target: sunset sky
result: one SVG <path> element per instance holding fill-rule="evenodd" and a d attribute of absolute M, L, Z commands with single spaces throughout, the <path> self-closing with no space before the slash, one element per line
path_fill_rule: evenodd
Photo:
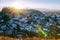
<path fill-rule="evenodd" d="M 60 9 L 60 0 L 0 0 L 0 9 L 2 9 L 2 8 L 7 6 L 8 7 L 12 6 L 10 7 L 20 8 L 18 9 L 23 8 L 35 8 L 33 9 L 37 8 L 41 8 L 54 9 Z"/>

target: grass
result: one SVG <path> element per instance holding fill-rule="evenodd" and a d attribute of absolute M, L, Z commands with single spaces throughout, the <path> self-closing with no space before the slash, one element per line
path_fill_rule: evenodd
<path fill-rule="evenodd" d="M 14 38 L 8 37 L 0 36 L 0 40 L 60 40 L 60 38 L 53 38 L 55 37 L 51 38 L 44 38 L 32 37 L 20 38 Z"/>

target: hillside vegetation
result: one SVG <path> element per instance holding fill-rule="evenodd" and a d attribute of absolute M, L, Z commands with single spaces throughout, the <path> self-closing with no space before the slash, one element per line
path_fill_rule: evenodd
<path fill-rule="evenodd" d="M 46 38 L 51 37 L 52 38 L 53 37 L 60 38 L 60 16 L 54 15 L 50 15 L 37 10 L 31 9 L 20 9 L 20 10 L 13 8 L 3 8 L 1 12 L 0 13 L 0 35 L 2 36 L 15 37 L 19 38 L 22 37 L 40 37 L 44 38 L 42 37 Z"/>

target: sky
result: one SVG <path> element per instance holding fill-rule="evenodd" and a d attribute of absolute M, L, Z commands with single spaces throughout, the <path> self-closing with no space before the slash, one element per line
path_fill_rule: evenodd
<path fill-rule="evenodd" d="M 4 7 L 13 7 L 21 9 L 22 8 L 32 8 L 36 9 L 39 8 L 37 9 L 41 8 L 54 9 L 60 9 L 60 0 L 0 0 L 0 9 L 2 9 Z"/>

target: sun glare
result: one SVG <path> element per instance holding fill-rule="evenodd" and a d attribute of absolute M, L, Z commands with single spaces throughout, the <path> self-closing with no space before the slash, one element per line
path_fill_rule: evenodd
<path fill-rule="evenodd" d="M 21 4 L 17 2 L 16 2 L 11 5 L 11 6 L 17 9 L 22 9 L 23 8 L 22 4 Z"/>

